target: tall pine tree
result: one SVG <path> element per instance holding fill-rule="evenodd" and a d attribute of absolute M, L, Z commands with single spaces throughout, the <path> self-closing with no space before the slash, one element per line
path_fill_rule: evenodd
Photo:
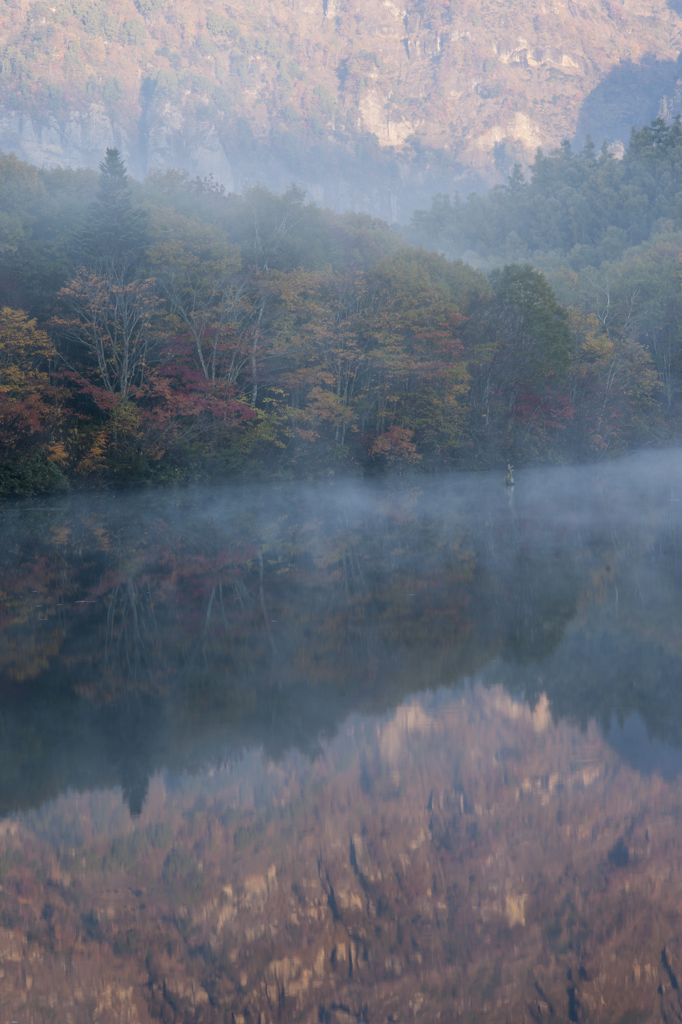
<path fill-rule="evenodd" d="M 81 252 L 85 262 L 94 268 L 105 264 L 120 273 L 125 270 L 127 276 L 138 271 L 148 245 L 147 216 L 145 211 L 134 206 L 126 168 L 117 149 L 108 147 L 105 160 L 101 163 L 98 193 L 90 208 L 87 225 L 82 237 Z"/>

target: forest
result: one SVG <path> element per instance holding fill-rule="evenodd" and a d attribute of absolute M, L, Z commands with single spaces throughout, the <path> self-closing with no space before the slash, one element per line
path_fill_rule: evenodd
<path fill-rule="evenodd" d="M 566 144 L 546 157 L 539 151 L 527 182 L 517 167 L 506 186 L 466 199 L 439 197 L 402 233 L 365 214 L 335 214 L 310 203 L 294 183 L 280 196 L 252 183 L 239 195 L 181 172 L 151 173 L 143 183 L 131 180 L 117 150 L 107 150 L 100 172 L 40 169 L 3 155 L 0 162 L 0 495 L 24 495 L 61 489 L 269 477 L 309 479 L 321 475 L 489 468 L 600 459 L 643 445 L 669 445 L 679 434 L 682 127 L 659 120 L 634 133 L 622 162 L 588 142 L 579 154 Z"/>

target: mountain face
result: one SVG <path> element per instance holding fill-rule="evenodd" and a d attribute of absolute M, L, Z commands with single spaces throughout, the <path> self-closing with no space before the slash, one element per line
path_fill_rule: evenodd
<path fill-rule="evenodd" d="M 627 140 L 632 125 L 675 113 L 682 103 L 678 57 L 682 48 L 682 20 L 672 0 L 486 0 L 275 0 L 259 6 L 244 0 L 228 3 L 133 0 L 5 0 L 0 3 L 0 148 L 40 165 L 97 166 L 106 145 L 117 145 L 138 177 L 153 168 L 180 167 L 200 176 L 212 175 L 230 190 L 249 177 L 278 189 L 294 177 L 316 201 L 341 209 L 355 206 L 400 221 L 437 191 L 464 190 L 503 179 L 515 161 L 528 162 L 537 147 L 552 148 L 565 138 L 592 136 L 617 144 Z"/>
<path fill-rule="evenodd" d="M 274 763 L 256 751 L 200 776 L 155 775 L 143 811 L 131 819 L 117 789 L 72 790 L 35 812 L 5 818 L 0 829 L 0 999 L 28 1021 L 66 1020 L 78 1024 L 227 1024 L 353 1024 L 358 1021 L 404 1024 L 587 1021 L 597 1024 L 680 1020 L 682 1001 L 678 980 L 682 966 L 682 860 L 679 841 L 681 783 L 630 768 L 604 744 L 597 727 L 553 723 L 546 696 L 534 708 L 480 684 L 458 699 L 447 692 L 414 700 L 379 718 L 353 718 L 311 759 L 292 752 Z"/>

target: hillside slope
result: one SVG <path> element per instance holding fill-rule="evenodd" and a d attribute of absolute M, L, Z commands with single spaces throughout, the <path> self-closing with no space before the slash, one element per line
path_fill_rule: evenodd
<path fill-rule="evenodd" d="M 0 3 L 0 148 L 36 163 L 97 166 L 106 145 L 118 144 L 137 176 L 154 167 L 181 166 L 200 175 L 213 173 L 230 190 L 250 176 L 276 188 L 295 177 L 320 203 L 369 209 L 392 220 L 404 219 L 438 189 L 462 189 L 506 175 L 515 160 L 529 160 L 537 146 L 550 147 L 585 130 L 613 142 L 626 141 L 630 127 L 662 112 L 671 115 L 680 103 L 678 56 L 682 48 L 682 17 L 662 0 L 482 0 L 273 0 L 269 3 L 162 0 L 5 0 Z"/>

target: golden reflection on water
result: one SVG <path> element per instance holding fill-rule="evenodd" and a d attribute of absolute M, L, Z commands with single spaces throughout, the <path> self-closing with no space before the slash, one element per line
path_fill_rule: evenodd
<path fill-rule="evenodd" d="M 383 718 L 351 717 L 312 760 L 294 751 L 275 764 L 257 752 L 200 777 L 153 777 L 141 815 L 132 819 L 117 790 L 65 795 L 38 810 L 6 818 L 0 827 L 0 1001 L 21 1022 L 266 1022 L 551 1021 L 675 1020 L 682 1011 L 677 980 L 682 963 L 681 781 L 642 774 L 618 757 L 593 722 L 583 730 L 564 721 L 555 725 L 546 696 L 531 707 L 479 682 L 455 697 L 446 691 L 411 699 Z"/>

